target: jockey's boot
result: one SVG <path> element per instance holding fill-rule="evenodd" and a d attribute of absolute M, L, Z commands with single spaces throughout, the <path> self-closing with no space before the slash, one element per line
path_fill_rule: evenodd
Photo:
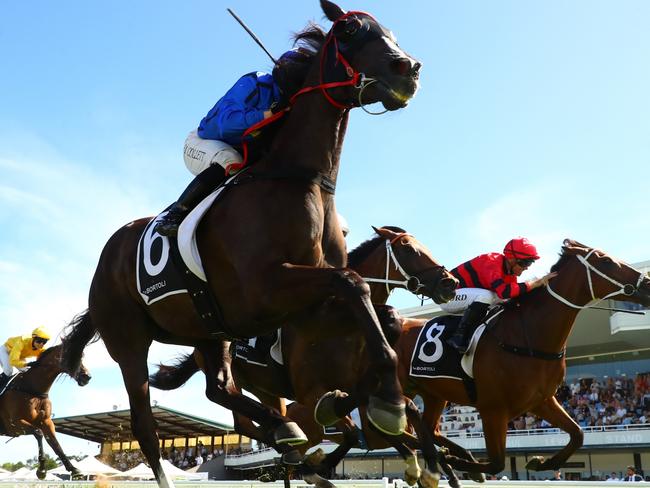
<path fill-rule="evenodd" d="M 483 319 L 490 305 L 480 302 L 474 302 L 469 305 L 459 323 L 455 332 L 446 342 L 460 353 L 465 354 L 469 346 L 469 341 L 472 335 Z"/>
<path fill-rule="evenodd" d="M 168 212 L 155 227 L 155 231 L 164 236 L 174 236 L 177 234 L 179 225 L 185 216 L 220 184 L 225 180 L 225 171 L 218 163 L 210 166 L 194 178 L 178 199 L 170 208 Z"/>

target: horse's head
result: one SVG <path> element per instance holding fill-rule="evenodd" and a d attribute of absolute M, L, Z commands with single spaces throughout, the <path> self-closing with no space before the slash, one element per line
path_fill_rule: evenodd
<path fill-rule="evenodd" d="M 609 298 L 617 300 L 638 303 L 645 306 L 650 306 L 650 278 L 623 262 L 613 258 L 602 251 L 584 245 L 570 239 L 566 239 L 563 244 L 562 255 L 561 259 L 551 270 L 559 269 L 563 260 L 574 256 L 578 261 L 577 269 L 582 268 L 583 274 L 576 273 L 576 277 L 584 279 L 587 284 L 588 299 L 604 299 Z"/>
<path fill-rule="evenodd" d="M 396 228 L 383 227 L 378 229 L 373 227 L 376 233 L 387 241 L 387 254 L 386 259 L 394 261 L 387 264 L 390 269 L 388 279 L 395 280 L 406 279 L 405 286 L 411 292 L 424 295 L 438 303 L 444 303 L 454 298 L 456 289 L 458 285 L 458 280 L 433 258 L 427 248 L 411 235 L 405 232 L 396 232 Z"/>
<path fill-rule="evenodd" d="M 90 381 L 92 377 L 89 371 L 81 361 L 78 367 L 74 368 L 69 365 L 64 361 L 62 361 L 63 351 L 64 348 L 62 343 L 62 345 L 56 346 L 60 349 L 57 355 L 58 367 L 60 368 L 60 372 L 67 374 L 75 380 L 79 386 L 83 386 L 87 385 Z"/>
<path fill-rule="evenodd" d="M 395 110 L 406 106 L 417 90 L 421 63 L 407 54 L 398 46 L 394 35 L 375 20 L 371 15 L 364 12 L 345 12 L 335 4 L 327 0 L 321 0 L 321 6 L 326 16 L 333 24 L 326 41 L 323 52 L 323 70 L 347 70 L 347 75 L 350 79 L 354 72 L 363 74 L 363 79 L 359 80 L 353 96 L 348 96 L 354 105 L 359 100 L 362 104 L 381 102 L 387 110 Z M 329 82 L 334 81 L 332 73 L 321 73 L 322 81 Z"/>

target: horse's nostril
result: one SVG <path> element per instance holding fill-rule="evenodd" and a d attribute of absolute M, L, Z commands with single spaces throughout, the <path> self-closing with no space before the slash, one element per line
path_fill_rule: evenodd
<path fill-rule="evenodd" d="M 411 70 L 414 75 L 419 73 L 419 71 L 422 65 L 420 62 L 415 62 Z"/>
<path fill-rule="evenodd" d="M 400 58 L 392 62 L 392 67 L 393 71 L 399 75 L 404 76 L 408 75 L 412 68 L 411 61 L 407 58 Z"/>

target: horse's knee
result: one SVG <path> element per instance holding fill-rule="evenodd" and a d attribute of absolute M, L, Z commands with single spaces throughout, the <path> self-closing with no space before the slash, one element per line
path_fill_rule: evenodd
<path fill-rule="evenodd" d="M 570 438 L 571 442 L 575 445 L 576 449 L 582 447 L 582 446 L 584 442 L 584 433 L 581 429 L 577 429 L 574 431 L 570 432 Z"/>
<path fill-rule="evenodd" d="M 487 473 L 496 475 L 497 474 L 501 472 L 505 469 L 505 459 L 498 459 L 500 460 L 495 460 L 491 461 L 488 465 Z"/>
<path fill-rule="evenodd" d="M 348 298 L 370 297 L 370 287 L 361 277 L 361 276 L 351 269 L 343 269 L 335 271 L 334 275 L 334 285 Z"/>

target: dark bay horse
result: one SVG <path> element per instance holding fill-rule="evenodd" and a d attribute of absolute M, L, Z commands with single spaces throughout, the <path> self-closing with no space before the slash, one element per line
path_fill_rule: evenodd
<path fill-rule="evenodd" d="M 118 363 L 130 400 L 132 429 L 160 486 L 174 486 L 161 467 L 155 423 L 149 403 L 147 353 L 153 340 L 196 347 L 206 360 L 206 394 L 209 399 L 257 422 L 266 436 L 261 441 L 275 446 L 303 440 L 304 434 L 278 412 L 238 393 L 232 378 L 228 353 L 229 339 L 260 336 L 291 322 L 302 323 L 300 319 L 318 314 L 348 314 L 348 322 L 363 332 L 371 365 L 368 375 L 377 380 L 368 407 L 376 424 L 388 432 L 401 432 L 405 425 L 405 405 L 397 376 L 397 355 L 388 344 L 370 300 L 370 289 L 358 274 L 346 267 L 345 245 L 337 219 L 333 194 L 338 174 L 341 150 L 351 107 L 380 101 L 388 111 L 405 107 L 418 88 L 420 64 L 398 47 L 393 36 L 368 13 L 345 12 L 332 2 L 321 0 L 321 7 L 333 25 L 327 34 L 312 26 L 296 37 L 306 49 L 313 48 L 313 61 L 303 89 L 295 98 L 275 136 L 269 152 L 250 168 L 228 184 L 219 202 L 206 213 L 196 234 L 208 283 L 219 305 L 223 335 L 213 335 L 207 331 L 187 294 L 177 294 L 146 306 L 136 286 L 135 269 L 137 243 L 149 218 L 134 221 L 118 230 L 104 247 L 90 288 L 88 310 L 72 322 L 63 359 L 73 368 L 78 365 L 85 345 L 99 333 L 113 359 Z"/>
<path fill-rule="evenodd" d="M 583 434 L 579 426 L 564 410 L 554 396 L 565 375 L 565 350 L 567 341 L 578 312 L 595 299 L 611 298 L 650 306 L 650 279 L 632 268 L 600 251 L 571 240 L 565 240 L 560 259 L 551 269 L 559 274 L 545 288 L 540 288 L 507 304 L 495 326 L 485 332 L 476 349 L 473 369 L 477 393 L 477 403 L 471 402 L 461 381 L 453 379 L 413 377 L 409 375 L 410 362 L 418 335 L 426 320 L 404 319 L 402 334 L 396 346 L 400 359 L 399 371 L 402 385 L 407 396 L 419 395 L 424 399 L 426 423 L 435 429 L 434 438 L 436 444 L 448 448 L 450 454 L 444 457 L 453 467 L 463 471 L 496 474 L 504 469 L 507 425 L 510 420 L 526 412 L 531 412 L 569 434 L 570 442 L 550 459 L 536 457 L 529 461 L 525 468 L 538 471 L 558 469 L 583 443 Z M 437 427 L 447 400 L 462 405 L 474 405 L 481 415 L 488 458 L 488 462 L 478 462 L 468 452 L 442 435 Z M 513 346 L 518 347 L 518 353 L 513 352 Z"/>
<path fill-rule="evenodd" d="M 37 470 L 38 479 L 44 479 L 47 472 L 45 466 L 45 459 L 43 451 L 43 436 L 72 476 L 76 476 L 80 474 L 77 468 L 73 466 L 62 449 L 55 435 L 55 425 L 51 419 L 52 413 L 52 406 L 48 394 L 55 379 L 62 373 L 67 373 L 75 380 L 79 386 L 84 386 L 90 381 L 91 377 L 86 368 L 82 365 L 74 372 L 63 368 L 60 361 L 62 349 L 62 345 L 58 345 L 44 351 L 37 360 L 31 363 L 26 370 L 16 375 L 0 398 L 0 434 L 13 437 L 28 434 L 34 435 L 38 444 L 38 454 L 39 466 Z"/>
<path fill-rule="evenodd" d="M 297 421 L 310 440 L 299 447 L 303 454 L 307 448 L 317 445 L 323 440 L 323 428 L 314 419 L 314 407 L 323 394 L 330 390 L 339 389 L 350 391 L 356 388 L 368 365 L 363 336 L 354 328 L 346 327 L 348 334 L 331 338 L 330 324 L 324 323 L 317 327 L 311 325 L 305 329 L 314 334 L 301 333 L 305 328 L 302 324 L 283 328 L 282 333 L 282 354 L 284 366 L 279 366 L 271 359 L 267 359 L 268 366 L 260 366 L 237 357 L 233 358 L 232 367 L 236 385 L 254 394 L 264 403 L 280 410 L 284 409 L 284 397 L 297 400 L 289 406 L 289 417 Z M 432 298 L 439 304 L 454 297 L 457 280 L 433 259 L 425 247 L 402 229 L 393 226 L 375 229 L 377 235 L 365 242 L 348 254 L 348 265 L 370 283 L 372 303 L 377 307 L 385 304 L 392 290 L 398 287 Z M 197 371 L 203 362 L 200 352 L 181 357 L 173 366 L 162 365 L 150 379 L 150 386 L 167 390 L 180 387 Z M 356 426 L 348 416 L 340 422 L 340 428 L 345 434 L 331 437 L 342 446 L 324 459 L 311 471 L 308 466 L 302 469 L 305 479 L 319 486 L 331 486 L 324 480 L 318 478 L 315 472 L 326 474 L 357 442 Z M 237 431 L 255 438 L 257 428 L 249 419 L 235 413 L 234 418 Z M 415 454 L 410 450 L 407 455 L 409 464 L 409 479 L 414 481 L 421 476 Z M 385 334 L 392 345 L 397 341 L 400 331 L 391 320 L 381 321 L 394 327 L 385 329 Z M 371 447 L 386 447 L 393 445 L 383 440 L 378 441 L 370 432 L 365 435 Z M 381 316 L 392 313 L 389 308 L 380 312 Z M 308 458 L 310 466 L 316 456 Z M 345 359 L 332 362 L 335 357 Z"/>

